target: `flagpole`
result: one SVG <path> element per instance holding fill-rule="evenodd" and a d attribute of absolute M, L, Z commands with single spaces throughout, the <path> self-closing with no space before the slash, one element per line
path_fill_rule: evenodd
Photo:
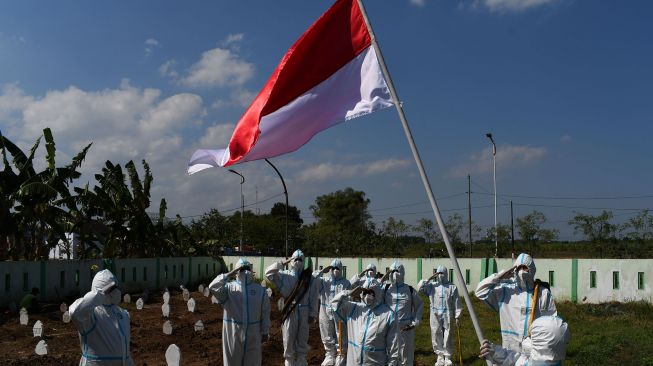
<path fill-rule="evenodd" d="M 449 237 L 444 226 L 441 215 L 433 194 L 432 189 L 416 146 L 409 126 L 390 75 L 386 65 L 380 48 L 378 44 L 363 4 L 361 0 L 355 0 L 357 1 L 366 24 L 374 48 L 389 89 L 394 104 L 396 108 L 418 169 L 425 189 L 443 238 L 450 258 L 456 274 L 457 279 L 462 286 L 462 292 L 473 324 L 480 344 L 485 339 L 484 337 L 468 291 L 456 257 L 450 242 Z M 491 365 L 491 361 L 487 360 L 488 365 Z"/>

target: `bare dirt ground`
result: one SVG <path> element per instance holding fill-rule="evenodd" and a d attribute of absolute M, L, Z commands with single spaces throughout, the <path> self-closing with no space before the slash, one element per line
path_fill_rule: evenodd
<path fill-rule="evenodd" d="M 161 312 L 162 299 L 160 293 L 153 296 L 149 304 L 145 305 L 143 310 L 137 310 L 134 303 L 120 305 L 131 313 L 131 353 L 136 365 L 166 365 L 165 352 L 169 345 L 173 343 L 180 347 L 183 365 L 222 365 L 222 309 L 198 292 L 191 293 L 197 304 L 194 314 L 189 312 L 180 291 L 171 292 L 171 307 L 169 319 L 173 326 L 173 335 L 166 335 L 161 331 L 165 319 Z M 78 365 L 80 357 L 79 336 L 73 323 L 63 324 L 59 310 L 59 304 L 44 305 L 45 310 L 39 314 L 30 315 L 29 326 L 21 326 L 17 315 L 7 315 L 0 326 L 0 365 Z M 272 321 L 269 341 L 263 345 L 263 365 L 283 365 L 283 351 L 280 316 L 276 303 L 277 297 L 272 298 Z M 319 365 L 323 359 L 324 353 L 317 324 L 310 324 L 310 342 L 311 348 L 308 361 L 310 365 Z M 40 338 L 32 337 L 32 326 L 38 319 L 44 323 L 43 338 L 48 343 L 48 356 L 38 356 L 33 352 Z M 205 326 L 205 331 L 197 333 L 194 330 L 194 324 L 201 319 Z M 137 296 L 132 296 L 132 301 L 136 300 Z"/>

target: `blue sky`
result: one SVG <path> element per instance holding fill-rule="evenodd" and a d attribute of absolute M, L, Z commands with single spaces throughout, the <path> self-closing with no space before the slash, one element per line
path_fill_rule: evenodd
<path fill-rule="evenodd" d="M 493 223 L 491 146 L 484 133 L 492 131 L 498 146 L 497 167 L 499 222 L 509 223 L 508 201 L 513 200 L 517 218 L 536 209 L 545 213 L 564 239 L 575 238 L 566 221 L 577 212 L 597 214 L 602 208 L 614 210 L 618 222 L 653 204 L 650 137 L 653 133 L 653 23 L 649 20 L 653 5 L 647 1 L 499 0 L 416 0 L 366 1 L 366 6 L 433 185 L 445 218 L 456 211 L 466 217 L 467 173 L 472 175 L 473 219 L 485 228 Z M 62 163 L 89 141 L 95 142 L 84 167 L 88 181 L 107 159 L 117 163 L 147 159 L 154 173 L 154 202 L 165 196 L 171 215 L 194 216 L 213 208 L 228 210 L 239 206 L 239 177 L 215 168 L 189 177 L 184 173 L 191 152 L 198 147 L 221 148 L 227 143 L 235 123 L 288 48 L 332 2 L 328 1 L 125 1 L 104 3 L 76 1 L 22 1 L 4 1 L 0 13 L 0 127 L 2 133 L 27 148 L 47 125 L 53 129 Z M 338 126 L 319 135 L 298 152 L 273 159 L 287 180 L 291 204 L 299 206 L 307 223 L 312 221 L 308 208 L 316 196 L 349 186 L 367 192 L 374 220 L 380 222 L 392 215 L 411 223 L 422 217 L 432 217 L 395 110 L 387 109 Z M 262 161 L 235 166 L 247 177 L 244 189 L 247 205 L 273 197 L 252 207 L 266 212 L 283 190 L 273 170 Z"/>

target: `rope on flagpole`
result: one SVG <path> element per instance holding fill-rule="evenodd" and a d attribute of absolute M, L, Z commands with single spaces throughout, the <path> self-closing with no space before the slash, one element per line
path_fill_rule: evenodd
<path fill-rule="evenodd" d="M 434 197 L 430 183 L 427 176 L 420 156 L 414 141 L 412 134 L 396 91 L 375 36 L 363 4 L 361 0 L 355 0 L 357 1 L 371 38 L 372 43 L 385 78 L 394 104 L 396 108 L 420 175 L 443 239 L 444 241 L 458 281 L 462 284 L 462 292 L 480 345 L 485 338 L 483 334 L 468 291 L 460 268 L 448 235 L 445 228 L 440 212 Z M 491 361 L 486 360 L 487 364 L 491 366 Z"/>

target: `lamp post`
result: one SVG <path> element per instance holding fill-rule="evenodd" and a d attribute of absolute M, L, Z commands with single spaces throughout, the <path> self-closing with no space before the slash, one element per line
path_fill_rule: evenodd
<path fill-rule="evenodd" d="M 486 137 L 490 140 L 493 146 L 493 174 L 494 196 L 494 217 L 495 239 L 495 258 L 498 254 L 498 239 L 497 216 L 497 200 L 496 177 L 496 145 L 492 135 L 492 133 L 486 133 Z"/>
<path fill-rule="evenodd" d="M 282 183 L 284 189 L 285 201 L 285 257 L 288 258 L 288 205 L 289 205 L 287 188 L 284 180 L 281 174 L 275 165 L 274 165 L 266 158 L 265 160 L 275 171 L 278 175 Z"/>
<path fill-rule="evenodd" d="M 228 171 L 237 175 L 241 177 L 240 189 L 241 197 L 241 209 L 240 230 L 240 247 L 239 249 L 242 256 L 244 252 L 243 243 L 243 225 L 244 203 L 244 198 L 243 194 L 242 187 L 245 181 L 245 179 L 243 175 L 235 171 L 236 170 L 229 169 Z"/>

